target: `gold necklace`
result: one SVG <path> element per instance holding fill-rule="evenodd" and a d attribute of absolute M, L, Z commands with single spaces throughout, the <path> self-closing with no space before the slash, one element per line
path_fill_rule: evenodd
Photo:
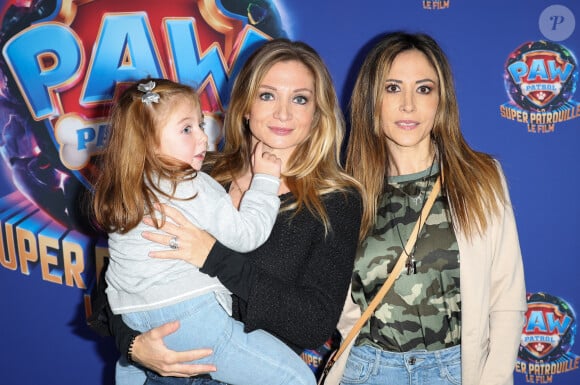
<path fill-rule="evenodd" d="M 234 191 L 238 191 L 240 194 L 244 194 L 247 189 L 242 189 L 240 185 L 237 181 L 236 179 L 232 179 L 231 185 L 231 189 L 232 187 Z"/>
<path fill-rule="evenodd" d="M 233 186 L 234 191 L 238 191 L 239 193 L 243 193 L 242 189 L 241 188 L 237 182 L 233 181 L 232 188 Z"/>

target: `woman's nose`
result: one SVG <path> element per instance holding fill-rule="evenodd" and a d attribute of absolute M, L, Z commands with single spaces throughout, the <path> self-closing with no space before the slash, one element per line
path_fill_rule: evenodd
<path fill-rule="evenodd" d="M 281 121 L 286 121 L 290 119 L 291 117 L 291 109 L 288 103 L 284 102 L 280 102 L 276 105 L 274 113 L 274 117 L 280 120 Z"/>
<path fill-rule="evenodd" d="M 413 112 L 415 109 L 415 105 L 414 98 L 412 94 L 413 93 L 405 93 L 401 102 L 400 110 L 404 112 Z"/>

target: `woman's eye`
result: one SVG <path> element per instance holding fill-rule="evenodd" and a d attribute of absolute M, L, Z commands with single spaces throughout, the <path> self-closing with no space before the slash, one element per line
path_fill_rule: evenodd
<path fill-rule="evenodd" d="M 201 122 L 199 125 L 199 128 L 203 131 L 205 131 L 206 125 L 206 123 L 205 122 Z"/>
<path fill-rule="evenodd" d="M 192 131 L 192 130 L 191 126 L 186 126 L 188 127 L 183 128 L 182 133 L 187 134 L 191 133 Z"/>
<path fill-rule="evenodd" d="M 432 90 L 431 87 L 427 86 L 421 86 L 418 88 L 418 92 L 422 94 L 429 94 L 431 91 Z"/>
<path fill-rule="evenodd" d="M 387 84 L 385 88 L 386 92 L 390 93 L 394 93 L 398 91 L 399 89 L 398 85 L 396 84 Z"/>
<path fill-rule="evenodd" d="M 264 92 L 260 94 L 259 95 L 260 100 L 269 101 L 274 99 L 274 95 L 273 97 L 272 93 L 266 92 Z"/>
<path fill-rule="evenodd" d="M 303 105 L 307 103 L 309 99 L 303 96 L 297 96 L 294 98 L 294 102 L 298 104 Z"/>

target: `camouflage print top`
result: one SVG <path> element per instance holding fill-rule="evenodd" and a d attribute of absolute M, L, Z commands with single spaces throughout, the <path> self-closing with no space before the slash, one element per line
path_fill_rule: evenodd
<path fill-rule="evenodd" d="M 416 273 L 408 276 L 405 268 L 366 325 L 362 328 L 356 345 L 368 344 L 387 351 L 400 352 L 415 350 L 438 350 L 459 344 L 461 333 L 459 253 L 456 237 L 451 225 L 447 199 L 440 194 L 433 206 L 413 250 L 416 263 Z M 403 249 L 439 172 L 437 166 L 419 173 L 388 178 L 384 193 L 379 202 L 379 208 L 373 230 L 358 250 L 353 274 L 352 295 L 363 311 L 387 278 Z"/>

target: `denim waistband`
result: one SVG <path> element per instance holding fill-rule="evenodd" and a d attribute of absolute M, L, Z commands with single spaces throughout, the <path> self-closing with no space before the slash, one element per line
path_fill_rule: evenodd
<path fill-rule="evenodd" d="M 359 358 L 368 362 L 375 362 L 378 366 L 400 367 L 404 367 L 408 370 L 418 369 L 424 367 L 438 366 L 460 361 L 461 359 L 461 349 L 459 345 L 448 348 L 433 351 L 421 350 L 417 350 L 406 352 L 393 352 L 385 351 L 369 345 L 362 345 L 352 349 L 351 353 Z"/>

